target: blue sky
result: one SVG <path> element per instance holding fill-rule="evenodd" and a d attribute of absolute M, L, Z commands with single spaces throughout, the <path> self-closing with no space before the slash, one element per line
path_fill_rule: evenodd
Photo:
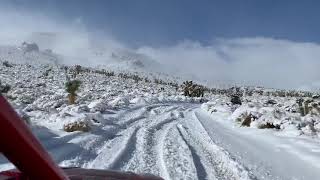
<path fill-rule="evenodd" d="M 0 3 L 14 9 L 39 12 L 58 20 L 67 23 L 79 19 L 92 31 L 106 32 L 110 33 L 119 40 L 132 46 L 137 46 L 146 45 L 157 46 L 175 44 L 187 39 L 200 42 L 204 44 L 208 43 L 217 38 L 261 37 L 266 37 L 278 39 L 285 39 L 302 42 L 320 42 L 320 23 L 319 19 L 320 15 L 320 1 L 313 0 L 222 0 L 218 1 L 214 0 L 30 0 L 26 1 L 22 0 L 2 0 Z"/>

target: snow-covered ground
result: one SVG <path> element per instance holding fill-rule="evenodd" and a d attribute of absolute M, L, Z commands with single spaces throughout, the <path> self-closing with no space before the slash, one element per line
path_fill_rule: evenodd
<path fill-rule="evenodd" d="M 81 72 L 76 78 L 82 81 L 75 105 L 68 105 L 64 84 L 66 79 L 64 68 L 56 63 L 30 63 L 26 62 L 14 64 L 9 68 L 0 63 L 0 79 L 2 84 L 9 84 L 12 88 L 5 96 L 23 118 L 28 121 L 32 130 L 49 152 L 57 163 L 62 166 L 120 170 L 141 173 L 150 173 L 168 179 L 209 179 L 242 180 L 251 179 L 302 180 L 317 179 L 320 175 L 319 167 L 320 155 L 320 145 L 318 134 L 320 130 L 320 115 L 315 107 L 307 116 L 301 116 L 297 109 L 296 98 L 260 96 L 256 95 L 242 98 L 243 105 L 232 105 L 229 98 L 224 95 L 205 94 L 210 101 L 202 105 L 199 98 L 190 98 L 181 95 L 174 86 L 141 80 L 137 81 L 133 79 L 120 77 L 116 74 L 111 76 L 92 72 Z M 89 126 L 88 132 L 67 132 L 63 130 L 67 124 L 83 122 Z M 0 171 L 14 167 L 3 158 L 0 158 Z M 241 121 L 251 114 L 252 118 L 248 127 L 241 126 Z M 49 57 L 41 55 L 38 60 Z M 314 101 L 319 104 L 319 99 Z M 25 55 L 21 54 L 22 60 Z"/>

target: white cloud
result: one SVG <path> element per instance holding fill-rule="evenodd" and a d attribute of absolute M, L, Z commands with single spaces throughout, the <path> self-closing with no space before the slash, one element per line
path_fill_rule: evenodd
<path fill-rule="evenodd" d="M 37 12 L 31 12 L 19 10 L 19 11 L 6 8 L 0 8 L 0 22 L 1 26 L 0 37 L 0 44 L 9 45 L 19 45 L 24 41 L 35 42 L 40 44 L 40 48 L 50 48 L 61 54 L 72 56 L 79 56 L 84 57 L 88 55 L 88 51 L 97 44 L 101 46 L 105 46 L 108 48 L 119 48 L 124 46 L 112 37 L 107 35 L 97 37 L 96 34 L 90 32 L 85 26 L 81 17 L 76 18 L 71 22 L 56 19 Z"/>
<path fill-rule="evenodd" d="M 142 47 L 138 52 L 146 54 L 159 61 L 180 67 L 190 73 L 196 74 L 202 79 L 222 83 L 256 85 L 279 88 L 289 88 L 312 89 L 320 88 L 319 84 L 320 78 L 320 74 L 319 70 L 320 64 L 320 45 L 313 43 L 306 43 L 294 42 L 286 40 L 278 40 L 270 38 L 240 38 L 236 39 L 220 39 L 211 45 L 205 46 L 195 42 L 183 42 L 175 46 L 159 48 Z"/>

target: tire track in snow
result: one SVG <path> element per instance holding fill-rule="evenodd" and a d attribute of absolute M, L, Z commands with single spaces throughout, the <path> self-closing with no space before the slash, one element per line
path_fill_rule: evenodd
<path fill-rule="evenodd" d="M 167 109 L 166 114 L 159 117 L 165 119 L 161 121 L 158 119 L 156 119 L 151 122 L 156 122 L 156 124 L 152 125 L 147 128 L 147 134 L 145 134 L 146 138 L 143 145 L 144 151 L 147 157 L 142 158 L 145 160 L 143 164 L 147 164 L 150 165 L 146 168 L 144 168 L 142 172 L 146 172 L 161 176 L 166 179 L 202 179 L 200 172 L 197 178 L 196 168 L 194 163 L 192 159 L 192 153 L 185 142 L 179 134 L 178 130 L 176 127 L 178 123 L 184 120 L 184 114 L 186 108 L 178 106 Z"/>
<path fill-rule="evenodd" d="M 141 142 L 142 140 L 143 154 L 142 158 L 144 162 L 145 163 L 143 163 L 145 167 L 143 168 L 145 172 L 151 173 L 153 174 L 160 175 L 160 171 L 165 172 L 164 167 L 161 167 L 157 161 L 157 151 L 158 153 L 157 147 L 160 142 L 159 141 L 161 134 L 165 133 L 164 128 L 165 126 L 169 126 L 172 122 L 176 120 L 176 118 L 172 117 L 170 117 L 150 127 L 148 127 L 142 131 L 142 136 Z"/>
<path fill-rule="evenodd" d="M 127 165 L 125 170 L 144 173 L 149 173 L 161 176 L 168 176 L 167 174 L 166 167 L 158 160 L 161 159 L 160 155 L 162 152 L 161 142 L 163 144 L 162 140 L 167 132 L 167 128 L 171 126 L 176 121 L 178 121 L 177 114 L 179 113 L 172 113 L 172 111 L 179 107 L 174 107 L 159 107 L 159 109 L 152 109 L 158 111 L 150 114 L 143 122 L 140 122 L 141 127 L 137 134 L 137 150 L 133 157 Z"/>
<path fill-rule="evenodd" d="M 73 139 L 84 135 L 79 132 L 72 132 L 74 133 L 63 135 L 65 136 L 57 136 L 49 138 L 47 138 L 43 140 L 40 139 L 41 143 L 45 148 L 49 150 L 49 152 L 56 162 L 61 163 L 62 161 L 71 160 L 77 158 L 80 152 L 85 150 L 77 144 L 70 143 Z"/>
<path fill-rule="evenodd" d="M 136 138 L 136 134 L 139 129 L 138 127 L 136 128 L 131 128 L 109 141 L 101 148 L 99 153 L 96 158 L 89 163 L 88 168 L 103 169 L 111 169 L 118 170 L 122 168 L 123 164 L 124 164 L 129 161 L 130 158 L 135 150 Z"/>
<path fill-rule="evenodd" d="M 181 129 L 179 128 L 177 128 L 179 132 L 179 133 L 183 140 L 186 144 L 190 150 L 192 155 L 193 161 L 196 168 L 197 174 L 197 176 L 199 180 L 203 180 L 208 178 L 208 176 L 205 169 L 204 165 L 202 164 L 200 156 L 197 153 L 197 152 L 194 147 L 192 147 L 183 134 Z"/>
<path fill-rule="evenodd" d="M 138 122 L 143 119 L 146 118 L 147 112 L 148 114 L 148 109 L 145 107 L 141 107 L 137 108 L 134 108 L 126 111 L 120 114 L 120 115 L 114 118 L 118 120 L 117 124 L 118 124 L 120 128 L 125 129 L 129 127 L 136 122 Z"/>
<path fill-rule="evenodd" d="M 90 161 L 92 161 L 98 155 L 98 150 L 102 148 L 107 141 L 108 141 L 115 136 L 101 136 L 93 134 L 83 133 L 77 132 L 72 134 L 59 137 L 55 137 L 51 139 L 48 139 L 42 142 L 48 148 L 49 152 L 53 157 L 55 161 L 59 163 L 63 166 L 67 166 L 86 167 Z"/>
<path fill-rule="evenodd" d="M 143 151 L 137 153 L 137 147 L 142 146 L 141 143 L 137 142 L 137 134 L 142 137 L 141 133 L 145 130 L 147 125 L 151 123 L 153 119 L 148 119 L 152 110 L 159 108 L 159 112 L 164 112 L 171 107 L 156 105 L 150 105 L 152 106 L 144 107 L 134 108 L 128 111 L 122 112 L 125 114 L 120 114 L 117 118 L 121 117 L 121 122 L 126 122 L 122 125 L 128 126 L 127 128 L 123 127 L 124 128 L 117 133 L 123 137 L 118 137 L 114 139 L 110 142 L 103 148 L 101 148 L 99 155 L 91 163 L 88 167 L 91 168 L 105 168 L 117 170 L 125 170 L 138 171 L 138 165 L 141 163 L 136 159 L 137 154 L 143 154 Z M 131 129 L 135 129 L 133 133 Z M 105 163 L 97 163 L 103 161 Z M 126 114 L 128 112 L 131 114 Z M 120 153 L 118 152 L 120 148 Z M 144 170 L 140 172 L 145 172 Z"/>
<path fill-rule="evenodd" d="M 111 164 L 110 162 L 109 168 L 115 170 L 119 170 L 130 160 L 133 155 L 134 151 L 136 150 L 137 134 L 139 128 L 136 128 L 126 141 L 122 147 L 122 149 L 119 149 L 119 153 L 116 156 L 116 157 Z"/>
<path fill-rule="evenodd" d="M 164 129 L 164 132 L 160 137 L 158 145 L 156 148 L 158 149 L 158 158 L 160 162 L 160 166 L 162 167 L 160 170 L 160 172 L 161 176 L 165 179 L 170 179 L 170 177 L 167 166 L 166 165 L 164 152 L 165 144 L 166 137 L 168 136 L 170 129 L 171 131 L 174 126 L 175 128 L 176 123 L 172 123 Z"/>
<path fill-rule="evenodd" d="M 192 116 L 189 120 L 184 122 L 184 126 L 182 125 L 178 125 L 178 129 L 185 138 L 188 143 L 192 146 L 200 158 L 201 162 L 203 163 L 206 170 L 208 176 L 212 176 L 207 178 L 212 179 L 213 176 L 217 178 L 217 179 L 234 180 L 239 180 L 258 179 L 254 175 L 250 174 L 243 166 L 230 157 L 229 153 L 219 146 L 213 142 L 208 134 L 205 130 L 198 118 L 196 113 L 192 111 Z M 191 132 L 188 127 L 192 128 L 193 131 Z M 212 169 L 214 169 L 214 173 L 211 173 Z"/>
<path fill-rule="evenodd" d="M 179 122 L 173 124 L 167 128 L 166 134 L 162 143 L 162 149 L 161 147 L 162 152 L 159 152 L 161 162 L 167 171 L 162 177 L 165 179 L 170 179 L 174 180 L 179 179 L 187 179 L 189 180 L 198 179 L 197 175 L 197 171 L 192 157 L 192 153 L 185 142 L 182 138 L 177 128 L 176 127 Z"/>
<path fill-rule="evenodd" d="M 142 106 L 135 107 L 124 112 L 123 112 L 118 116 L 114 118 L 119 120 L 118 125 L 121 127 L 119 128 L 125 129 L 132 126 L 137 123 L 141 122 L 144 119 L 149 116 L 151 111 L 154 110 L 156 110 L 158 108 L 162 108 L 162 110 L 165 106 L 167 108 L 168 105 L 159 105 L 158 104 L 154 105 Z"/>

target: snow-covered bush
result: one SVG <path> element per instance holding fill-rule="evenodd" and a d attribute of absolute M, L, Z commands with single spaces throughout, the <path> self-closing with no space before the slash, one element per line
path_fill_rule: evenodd
<path fill-rule="evenodd" d="M 233 106 L 228 105 L 226 96 L 217 96 L 216 99 L 202 105 L 202 109 L 213 115 L 217 114 L 224 119 L 228 119 L 237 124 L 241 127 L 245 126 L 246 127 L 262 129 L 272 129 L 289 132 L 292 134 L 299 135 L 303 134 L 312 136 L 320 133 L 320 114 L 319 101 L 314 99 L 306 98 L 296 101 L 296 98 L 286 97 L 272 97 L 262 96 L 246 96 L 240 106 L 234 106 L 237 108 L 233 111 Z"/>

